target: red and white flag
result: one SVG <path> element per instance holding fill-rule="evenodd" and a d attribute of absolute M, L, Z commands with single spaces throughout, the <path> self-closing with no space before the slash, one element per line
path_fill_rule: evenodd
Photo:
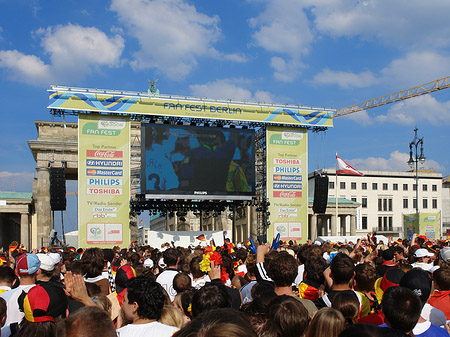
<path fill-rule="evenodd" d="M 351 166 L 343 160 L 336 154 L 336 173 L 337 175 L 342 174 L 354 175 L 363 176 L 363 173 L 362 173 Z"/>

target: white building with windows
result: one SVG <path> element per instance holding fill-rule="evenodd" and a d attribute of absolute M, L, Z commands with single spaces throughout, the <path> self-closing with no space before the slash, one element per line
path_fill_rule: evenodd
<path fill-rule="evenodd" d="M 349 175 L 338 175 L 336 180 L 336 172 L 333 168 L 327 171 L 329 179 L 328 199 L 334 201 L 337 195 L 340 201 L 344 199 L 361 204 L 356 211 L 356 221 L 345 214 L 340 214 L 339 209 L 337 218 L 333 208 L 335 203 L 327 208 L 327 214 L 319 215 L 316 221 L 318 225 L 317 235 L 364 235 L 370 232 L 375 232 L 386 236 L 390 235 L 394 238 L 403 237 L 403 215 L 416 213 L 417 191 L 415 172 L 367 171 L 361 171 L 365 176 Z M 418 170 L 419 213 L 442 213 L 442 174 L 429 170 Z M 310 173 L 309 178 L 309 196 L 314 197 L 314 183 L 315 173 Z"/>

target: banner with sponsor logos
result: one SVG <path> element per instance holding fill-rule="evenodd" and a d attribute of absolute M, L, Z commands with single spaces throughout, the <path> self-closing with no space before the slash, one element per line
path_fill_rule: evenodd
<path fill-rule="evenodd" d="M 439 239 L 441 235 L 440 232 L 440 213 L 419 213 L 419 219 L 415 213 L 411 214 L 403 214 L 404 230 L 404 237 L 410 239 L 415 232 L 420 235 L 424 235 L 430 239 Z M 420 222 L 417 220 L 420 219 Z"/>
<path fill-rule="evenodd" d="M 307 224 L 308 214 L 308 188 L 307 137 L 307 130 L 302 128 L 295 128 L 272 126 L 268 126 L 266 138 L 267 182 L 267 197 L 270 202 L 269 210 L 270 214 L 269 219 L 270 223 L 267 234 L 268 241 L 270 241 L 280 232 L 280 240 L 295 240 L 303 242 L 307 241 L 308 222 Z"/>
<path fill-rule="evenodd" d="M 78 201 L 79 247 L 110 247 L 114 246 L 127 247 L 130 243 L 129 220 L 130 178 L 130 125 L 128 117 L 117 117 L 94 114 L 80 114 L 78 122 Z"/>
<path fill-rule="evenodd" d="M 49 109 L 53 109 L 73 111 L 84 111 L 114 113 L 139 114 L 209 119 L 220 119 L 240 121 L 250 121 L 277 124 L 290 124 L 310 126 L 333 127 L 333 117 L 336 111 L 332 109 L 266 104 L 256 104 L 252 103 L 219 101 L 181 97 L 165 96 L 161 95 L 156 97 L 150 96 L 145 93 L 132 93 L 116 91 L 110 91 L 95 89 L 82 89 L 60 87 L 49 90 Z"/>

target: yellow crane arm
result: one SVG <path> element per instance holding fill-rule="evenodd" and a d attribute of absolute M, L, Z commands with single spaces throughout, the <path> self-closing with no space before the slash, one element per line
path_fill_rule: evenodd
<path fill-rule="evenodd" d="M 411 88 L 403 90 L 390 94 L 367 100 L 363 102 L 357 104 L 342 108 L 337 109 L 334 117 L 338 117 L 350 114 L 356 112 L 384 105 L 418 96 L 430 93 L 436 91 L 448 88 L 450 87 L 450 76 L 449 76 Z"/>

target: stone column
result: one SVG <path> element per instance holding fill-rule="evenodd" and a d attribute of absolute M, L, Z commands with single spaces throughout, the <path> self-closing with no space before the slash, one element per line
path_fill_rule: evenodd
<path fill-rule="evenodd" d="M 27 249 L 30 250 L 32 249 L 30 242 L 29 223 L 29 217 L 27 213 L 21 213 L 20 216 L 20 242 L 24 244 Z"/>
<path fill-rule="evenodd" d="M 331 215 L 331 236 L 336 236 L 337 232 L 337 219 L 336 215 Z"/>
<path fill-rule="evenodd" d="M 356 234 L 356 217 L 355 215 L 351 215 L 350 218 L 350 234 L 351 236 L 355 236 Z"/>
<path fill-rule="evenodd" d="M 38 167 L 37 170 L 36 192 L 37 192 L 35 197 L 36 201 L 37 227 L 37 247 L 31 247 L 34 248 L 39 248 L 42 246 L 47 246 L 49 243 L 49 239 L 50 233 L 53 228 L 53 224 L 52 213 L 50 203 L 50 190 L 49 171 L 48 167 Z"/>
<path fill-rule="evenodd" d="M 346 215 L 341 215 L 339 216 L 340 220 L 340 234 L 341 236 L 345 236 L 347 235 L 346 226 Z"/>
<path fill-rule="evenodd" d="M 311 215 L 310 226 L 310 238 L 311 240 L 315 240 L 317 237 L 317 215 L 313 214 L 315 215 Z"/>

